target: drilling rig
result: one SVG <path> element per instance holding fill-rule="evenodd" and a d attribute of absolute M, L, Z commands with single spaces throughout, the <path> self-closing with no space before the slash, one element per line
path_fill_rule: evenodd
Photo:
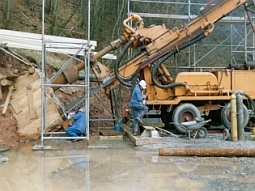
<path fill-rule="evenodd" d="M 133 14 L 123 21 L 123 34 L 96 54 L 91 54 L 90 59 L 90 67 L 97 79 L 98 85 L 90 90 L 90 95 L 103 88 L 107 90 L 111 90 L 120 84 L 133 88 L 139 80 L 146 80 L 147 87 L 144 93 L 150 92 L 146 104 L 150 110 L 156 110 L 160 111 L 160 116 L 165 126 L 172 122 L 179 123 L 193 121 L 198 117 L 210 118 L 213 122 L 220 119 L 221 123 L 230 129 L 230 117 L 229 113 L 230 107 L 230 97 L 233 92 L 242 90 L 245 101 L 243 104 L 243 119 L 242 123 L 245 128 L 252 115 L 255 105 L 253 101 L 255 98 L 255 89 L 250 86 L 247 82 L 255 81 L 255 76 L 254 63 L 245 62 L 243 69 L 229 68 L 219 70 L 192 72 L 180 72 L 175 76 L 171 76 L 169 71 L 164 63 L 171 57 L 179 52 L 209 36 L 215 29 L 214 25 L 220 20 L 237 8 L 243 6 L 248 14 L 250 6 L 254 6 L 253 1 L 241 0 L 230 0 L 216 1 L 214 0 L 200 8 L 201 15 L 180 29 L 176 27 L 169 29 L 164 25 L 154 25 L 147 28 L 142 18 L 139 15 Z M 82 62 L 75 66 L 72 62 L 61 72 L 54 76 L 50 82 L 52 84 L 72 84 L 79 79 L 79 71 L 84 69 L 86 63 Z M 121 50 L 115 65 L 111 68 L 100 62 L 101 58 L 108 53 L 117 49 Z M 125 60 L 130 49 L 137 50 L 138 53 L 133 57 Z M 182 133 L 186 131 L 176 124 L 175 128 Z M 251 17 L 247 14 L 251 24 L 252 24 Z M 85 98 L 79 98 L 78 102 Z M 54 87 L 51 89 L 55 90 L 58 88 Z M 54 95 L 49 92 L 50 96 Z M 26 90 L 30 90 L 28 86 Z M 132 27 L 131 23 L 135 24 Z"/>
<path fill-rule="evenodd" d="M 212 119 L 212 122 L 220 119 L 222 124 L 230 129 L 229 104 L 230 97 L 233 92 L 241 90 L 247 102 L 243 104 L 244 117 L 242 123 L 245 128 L 250 118 L 250 115 L 254 109 L 255 89 L 251 88 L 246 82 L 255 80 L 254 64 L 246 62 L 242 69 L 227 68 L 219 71 L 215 70 L 210 71 L 190 72 L 180 72 L 175 76 L 171 76 L 164 63 L 168 59 L 175 54 L 209 36 L 214 32 L 214 25 L 220 20 L 237 8 L 243 5 L 248 14 L 249 7 L 254 5 L 252 1 L 249 5 L 247 0 L 225 0 L 220 2 L 212 1 L 200 8 L 201 15 L 181 29 L 176 28 L 168 29 L 163 25 L 154 25 L 146 28 L 143 19 L 138 15 L 132 14 L 126 19 L 123 22 L 124 31 L 122 35 L 96 54 L 91 56 L 91 68 L 98 79 L 100 83 L 100 88 L 112 89 L 120 84 L 129 87 L 134 87 L 137 81 L 142 79 L 146 81 L 147 85 L 146 92 L 150 92 L 146 105 L 152 110 L 160 110 L 162 120 L 166 126 L 173 121 L 177 123 L 192 121 L 197 117 L 203 116 Z M 107 67 L 98 60 L 103 56 L 111 51 L 122 48 L 116 63 L 113 68 Z M 50 83 L 71 83 L 63 73 L 58 77 Z M 123 61 L 130 48 L 138 50 L 139 53 L 127 61 Z M 73 71 L 78 71 L 85 67 L 82 62 L 80 65 L 74 67 Z M 185 131 L 176 125 L 178 131 L 184 133 Z M 136 24 L 130 27 L 131 22 Z"/>

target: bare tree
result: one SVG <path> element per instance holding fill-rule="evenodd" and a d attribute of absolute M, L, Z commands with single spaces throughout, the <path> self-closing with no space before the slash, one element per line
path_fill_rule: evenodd
<path fill-rule="evenodd" d="M 6 8 L 5 15 L 5 19 L 8 20 L 10 19 L 10 8 L 11 0 L 6 0 Z"/>
<path fill-rule="evenodd" d="M 45 6 L 45 10 L 46 14 L 50 14 L 52 10 L 54 0 L 47 0 Z"/>

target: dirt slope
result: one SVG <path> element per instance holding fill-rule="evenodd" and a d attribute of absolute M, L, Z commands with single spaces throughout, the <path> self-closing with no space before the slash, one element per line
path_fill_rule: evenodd
<path fill-rule="evenodd" d="M 5 115 L 2 114 L 3 106 L 5 101 L 0 99 L 0 133 L 0 147 L 8 146 L 9 147 L 17 147 L 20 143 L 27 142 L 33 140 L 32 138 L 28 137 L 21 137 L 16 133 L 18 121 L 14 118 L 13 113 L 13 108 L 9 105 L 8 109 Z M 13 57 L 1 51 L 0 52 L 0 74 L 10 76 L 20 75 L 24 72 L 27 71 L 30 66 L 22 63 Z M 54 92 L 59 99 L 65 106 L 84 94 L 83 88 L 73 87 L 64 87 Z M 107 110 L 95 96 L 91 96 L 90 101 L 90 114 L 91 118 L 112 118 L 111 114 Z M 113 123 L 106 122 L 102 121 L 92 121 L 90 124 L 90 128 L 91 132 L 96 131 L 98 127 L 109 126 L 113 126 Z M 109 96 L 103 88 L 97 94 L 100 98 L 102 102 L 106 105 L 109 110 L 110 108 L 110 103 Z M 47 64 L 47 69 L 46 73 L 50 75 L 58 71 Z M 123 104 L 123 107 L 127 107 L 128 102 Z M 78 81 L 77 84 L 82 84 L 82 81 Z"/>

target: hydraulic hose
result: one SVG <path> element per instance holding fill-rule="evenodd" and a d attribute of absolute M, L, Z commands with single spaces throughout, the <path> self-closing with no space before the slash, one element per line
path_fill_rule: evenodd
<path fill-rule="evenodd" d="M 163 85 L 159 84 L 155 78 L 155 75 L 158 68 L 162 63 L 174 54 L 179 53 L 177 52 L 184 49 L 197 42 L 201 40 L 206 37 L 204 33 L 201 34 L 187 43 L 184 44 L 178 47 L 178 51 L 175 49 L 170 52 L 163 57 L 159 59 L 159 61 L 155 66 L 152 71 L 152 76 L 151 74 L 152 80 L 152 82 L 158 87 L 164 89 L 169 89 L 177 86 L 181 86 L 185 87 L 188 85 L 186 84 L 181 82 L 165 85 Z"/>
<path fill-rule="evenodd" d="M 204 33 L 201 34 L 187 43 L 182 45 L 178 47 L 178 51 L 175 49 L 171 51 L 163 57 L 159 59 L 159 61 L 155 66 L 152 72 L 152 82 L 158 87 L 163 89 L 167 89 L 172 88 L 176 86 L 182 86 L 186 87 L 187 85 L 187 84 L 180 82 L 166 85 L 162 85 L 157 82 L 155 78 L 155 75 L 158 68 L 163 62 L 173 55 L 177 53 L 181 50 L 201 40 L 205 37 L 206 37 Z M 117 63 L 114 67 L 114 71 L 117 79 L 121 84 L 129 87 L 133 87 L 132 78 L 133 80 L 136 75 L 137 77 L 141 67 L 138 68 L 136 72 L 127 79 L 123 79 L 119 74 L 118 68 L 119 69 L 121 64 L 120 64 L 124 56 L 128 49 L 132 44 L 133 43 L 131 39 L 124 47 L 120 54 L 120 56 L 117 61 Z M 161 54 L 161 52 L 160 52 L 156 54 L 156 56 Z M 146 61 L 141 64 L 142 65 L 146 64 Z M 131 84 L 130 82 L 131 80 Z"/>
<path fill-rule="evenodd" d="M 120 64 L 124 56 L 128 49 L 132 44 L 133 43 L 131 39 L 130 41 L 127 42 L 120 54 L 120 56 L 117 61 L 117 63 L 114 67 L 114 71 L 117 79 L 122 85 L 130 87 L 133 87 L 133 84 L 129 82 L 126 82 L 128 81 L 126 80 L 131 81 L 133 77 L 137 75 L 137 70 L 134 75 L 131 75 L 128 79 L 124 79 L 119 75 L 119 71 L 118 70 L 120 66 Z"/>
<path fill-rule="evenodd" d="M 255 103 L 249 95 L 245 93 L 241 93 L 246 97 L 247 97 L 248 101 L 250 102 L 253 107 L 253 111 L 255 112 Z M 252 108 L 251 107 L 251 109 L 252 109 Z"/>
<path fill-rule="evenodd" d="M 185 88 L 186 84 L 181 82 L 177 83 L 175 83 L 167 85 L 160 85 L 155 78 L 155 74 L 160 65 L 166 60 L 174 54 L 178 52 L 177 51 L 176 49 L 172 51 L 159 60 L 159 61 L 155 66 L 153 69 L 152 74 L 152 81 L 156 86 L 160 88 L 165 89 L 171 88 L 177 86 L 184 86 Z"/>

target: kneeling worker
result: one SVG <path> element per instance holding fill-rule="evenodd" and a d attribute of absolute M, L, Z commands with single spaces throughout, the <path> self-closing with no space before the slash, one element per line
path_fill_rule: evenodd
<path fill-rule="evenodd" d="M 80 108 L 73 117 L 72 117 L 74 121 L 72 125 L 68 128 L 65 130 L 68 135 L 72 137 L 78 137 L 85 133 L 86 127 L 86 119 L 84 111 L 82 108 Z M 70 119 L 71 117 L 69 114 L 67 118 Z"/>

